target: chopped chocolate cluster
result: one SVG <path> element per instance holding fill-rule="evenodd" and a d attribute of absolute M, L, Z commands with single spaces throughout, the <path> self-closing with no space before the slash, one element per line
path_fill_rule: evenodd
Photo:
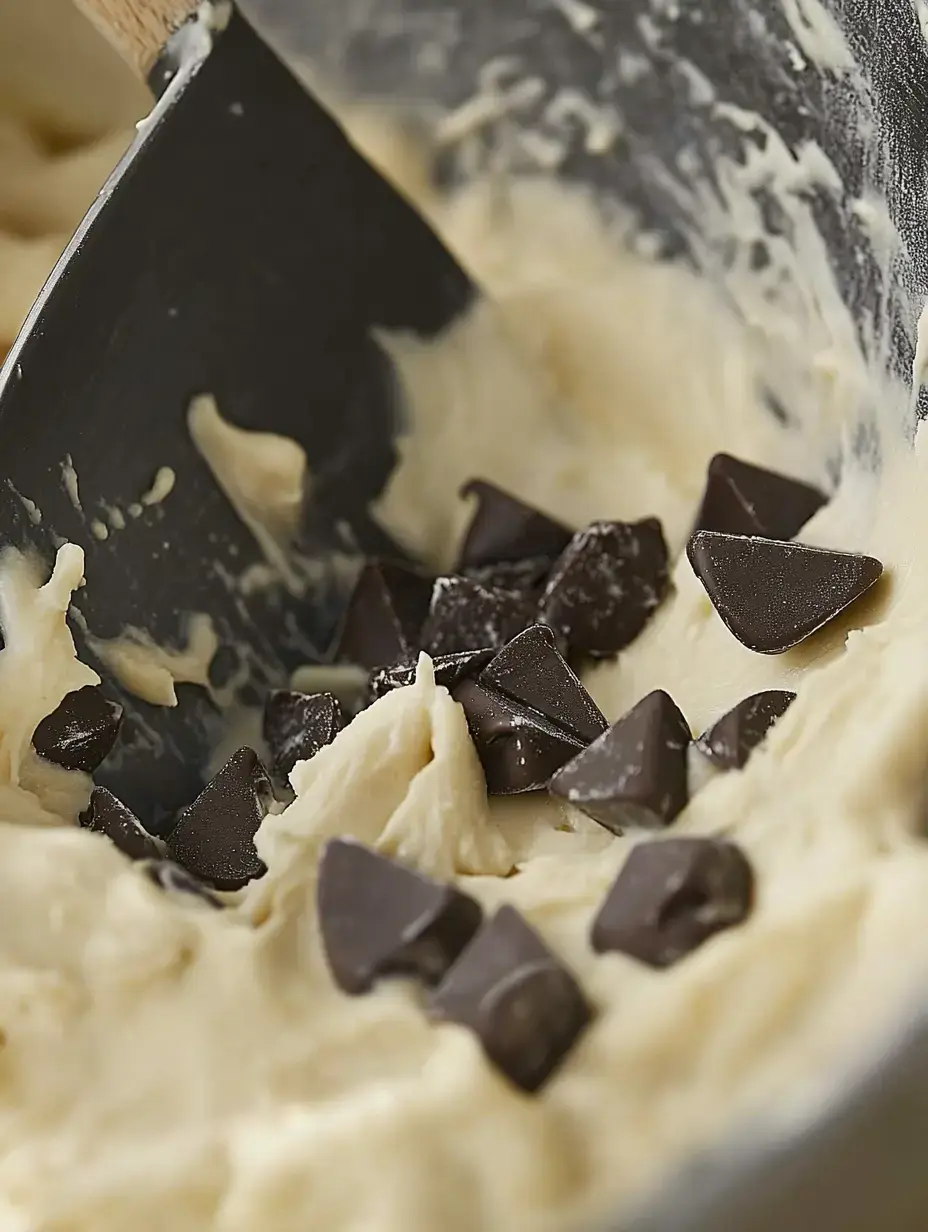
<path fill-rule="evenodd" d="M 443 683 L 473 679 L 479 668 L 451 662 L 452 656 L 499 650 L 536 623 L 550 627 L 560 650 L 572 660 L 613 656 L 634 641 L 669 590 L 668 554 L 660 522 L 651 517 L 637 523 L 597 522 L 577 533 L 485 480 L 473 480 L 462 488 L 462 495 L 476 497 L 476 508 L 462 544 L 454 572 L 432 580 L 404 566 L 370 561 L 358 576 L 336 644 L 335 658 L 369 669 L 371 700 L 413 679 L 416 654 L 422 649 L 449 669 Z"/>
<path fill-rule="evenodd" d="M 672 698 L 661 689 L 652 690 L 611 727 L 567 661 L 617 655 L 639 635 L 670 589 L 669 558 L 661 524 L 652 517 L 633 523 L 598 521 L 577 533 L 489 482 L 474 479 L 461 492 L 476 502 L 454 572 L 434 579 L 404 565 L 372 560 L 361 571 L 342 622 L 335 657 L 368 671 L 370 702 L 414 682 L 421 649 L 431 655 L 436 679 L 461 705 L 491 796 L 546 790 L 617 835 L 630 827 L 664 831 L 689 802 L 690 726 Z M 440 884 L 350 839 L 332 839 L 318 867 L 317 906 L 322 947 L 334 981 L 348 995 L 368 993 L 383 977 L 408 977 L 427 987 L 429 1016 L 469 1028 L 493 1064 L 519 1089 L 534 1093 L 550 1078 L 588 1026 L 593 1012 L 576 979 L 514 908 L 504 905 L 487 921 L 477 900 L 452 885 Z M 811 486 L 722 454 L 712 458 L 687 557 L 723 621 L 744 646 L 766 655 L 789 650 L 844 611 L 879 580 L 883 566 L 874 558 L 790 542 L 827 499 Z M 635 845 L 591 923 L 590 942 L 597 954 L 618 953 L 658 969 L 673 965 L 720 931 L 742 924 L 753 908 L 754 875 L 747 857 L 734 842 L 682 836 Z M 96 788 L 80 824 L 107 836 L 164 891 L 222 907 L 213 890 L 236 890 L 266 872 L 253 840 L 271 802 L 271 781 L 256 752 L 242 747 L 181 814 L 165 842 L 148 834 L 131 811 L 105 788 Z M 336 739 L 347 720 L 334 696 L 280 690 L 266 700 L 263 734 L 276 781 Z M 94 770 L 117 736 L 122 711 L 94 688 L 75 691 L 35 731 L 37 753 L 70 769 Z M 700 736 L 695 746 L 719 770 L 740 770 L 796 696 L 786 690 L 768 690 L 743 699 Z"/>
<path fill-rule="evenodd" d="M 557 649 L 550 629 L 543 625 L 536 625 L 521 634 L 491 659 L 478 678 L 485 687 L 505 696 L 515 703 L 541 713 L 585 743 L 595 739 L 606 727 L 606 719 Z"/>
<path fill-rule="evenodd" d="M 491 795 L 510 795 L 543 788 L 560 767 L 579 752 L 608 725 L 604 717 L 555 646 L 553 635 L 545 625 L 535 625 L 519 634 L 484 667 L 475 680 L 465 680 L 453 688 L 452 696 L 462 705 Z"/>
<path fill-rule="evenodd" d="M 416 979 L 431 989 L 429 1012 L 436 1020 L 454 1022 L 472 1029 L 490 1060 L 519 1088 L 533 1093 L 549 1078 L 591 1020 L 591 1011 L 576 981 L 513 907 L 504 906 L 485 924 L 480 904 L 454 887 L 435 882 L 351 840 L 337 839 L 328 842 L 320 863 L 317 893 L 318 918 L 324 951 L 333 979 L 344 992 L 354 995 L 368 992 L 379 977 L 402 976 Z"/>
<path fill-rule="evenodd" d="M 502 796 L 519 794 L 543 788 L 557 769 L 584 747 L 577 737 L 549 720 L 543 715 L 520 706 L 509 699 L 482 686 L 479 681 L 466 680 L 452 691 L 452 696 L 463 707 L 472 739 L 482 766 L 489 794 Z"/>
<path fill-rule="evenodd" d="M 180 813 L 166 841 L 150 834 L 130 809 L 105 787 L 95 787 L 88 808 L 78 817 L 81 827 L 107 836 L 120 851 L 132 861 L 143 861 L 150 878 L 167 892 L 196 895 L 219 907 L 223 904 L 207 889 L 237 890 L 266 871 L 254 847 L 253 839 L 273 797 L 269 779 L 260 759 L 251 748 L 240 748 L 188 807 Z"/>
<path fill-rule="evenodd" d="M 436 683 L 451 691 L 458 684 L 479 674 L 494 656 L 495 652 L 491 648 L 445 655 L 435 655 L 432 660 Z M 369 686 L 370 700 L 375 701 L 395 689 L 405 687 L 415 682 L 416 664 L 401 663 L 378 669 L 371 673 Z"/>
<path fill-rule="evenodd" d="M 687 558 L 724 623 L 744 646 L 761 654 L 780 654 L 796 646 L 843 613 L 878 581 L 884 569 L 880 561 L 864 555 L 814 547 L 789 541 L 826 502 L 825 494 L 806 484 L 719 453 L 712 459 L 696 524 L 687 546 Z"/>
<path fill-rule="evenodd" d="M 393 975 L 415 976 L 430 986 L 438 983 L 480 926 L 483 913 L 477 901 L 449 886 L 441 885 L 382 856 L 359 843 L 336 838 L 327 844 L 319 868 L 317 899 L 322 943 L 333 978 L 342 990 L 353 995 L 368 992 L 378 978 Z"/>

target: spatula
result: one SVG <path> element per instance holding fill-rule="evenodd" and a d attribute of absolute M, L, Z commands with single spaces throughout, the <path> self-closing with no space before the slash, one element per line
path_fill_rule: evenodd
<path fill-rule="evenodd" d="M 245 663 L 253 684 L 281 683 L 290 669 L 322 653 L 334 619 L 337 581 L 327 582 L 324 552 L 349 523 L 363 550 L 386 547 L 366 509 L 390 470 L 395 377 L 371 335 L 375 327 L 434 335 L 466 308 L 473 294 L 469 280 L 418 215 L 355 150 L 323 107 L 302 87 L 231 4 L 175 0 L 78 0 L 160 98 L 53 273 L 0 374 L 0 541 L 38 551 L 48 564 L 63 538 L 86 550 L 86 586 L 78 595 L 75 635 L 87 654 L 83 625 L 97 638 L 118 636 L 127 625 L 145 629 L 158 643 L 180 645 L 188 612 L 208 613 L 225 647 L 226 671 Z M 245 594 L 234 582 L 262 553 L 191 443 L 186 418 L 192 397 L 210 393 L 229 423 L 294 437 L 308 452 L 316 551 L 324 550 L 312 593 L 299 596 L 274 583 Z M 200 787 L 220 720 L 204 690 L 186 687 L 176 710 L 166 711 L 121 694 L 129 712 L 121 751 L 101 776 L 150 824 L 189 800 Z M 138 507 L 162 466 L 177 477 L 166 500 Z"/>

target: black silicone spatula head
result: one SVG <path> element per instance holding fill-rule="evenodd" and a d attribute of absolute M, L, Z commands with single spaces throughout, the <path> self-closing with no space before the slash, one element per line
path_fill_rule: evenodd
<path fill-rule="evenodd" d="M 232 5 L 179 0 L 81 0 L 162 96 L 54 273 L 0 375 L 0 540 L 39 551 L 48 562 L 63 538 L 86 550 L 86 585 L 75 602 L 92 635 L 110 638 L 135 625 L 166 644 L 180 642 L 187 612 L 209 613 L 230 656 L 248 647 L 251 678 L 272 683 L 323 649 L 336 613 L 325 601 L 325 577 L 301 596 L 276 583 L 244 592 L 235 581 L 263 555 L 190 440 L 186 414 L 194 396 L 211 393 L 225 419 L 245 429 L 272 431 L 298 440 L 308 454 L 316 551 L 331 528 L 351 523 L 363 547 L 378 547 L 367 507 L 390 473 L 395 390 L 391 369 L 371 335 L 376 328 L 434 335 L 465 309 L 473 292 L 468 279 L 417 214 L 356 152 L 328 113 L 303 89 Z M 196 794 L 218 723 L 205 692 L 192 689 L 170 713 L 129 698 L 128 746 L 102 776 L 147 821 L 169 812 Z M 126 518 L 162 466 L 177 477 L 170 497 Z M 63 465 L 78 483 L 63 482 Z"/>

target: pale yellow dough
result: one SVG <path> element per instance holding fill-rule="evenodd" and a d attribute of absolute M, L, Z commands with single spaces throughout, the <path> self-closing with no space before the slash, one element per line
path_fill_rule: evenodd
<path fill-rule="evenodd" d="M 619 838 L 540 797 L 489 805 L 462 713 L 422 661 L 417 682 L 364 711 L 329 747 L 293 771 L 296 802 L 264 823 L 256 843 L 269 871 L 221 912 L 165 897 L 103 838 L 72 827 L 90 781 L 40 766 L 28 746 L 32 727 L 67 692 L 97 678 L 77 661 L 63 615 L 83 567 L 77 547 L 62 548 L 52 580 L 40 590 L 20 560 L 4 561 L 0 714 L 0 1228 L 14 1232 L 306 1232 L 306 1228 L 379 1232 L 564 1229 L 608 1210 L 627 1210 L 697 1148 L 798 1123 L 886 1040 L 928 979 L 928 856 L 923 841 L 928 725 L 928 558 L 920 542 L 928 516 L 928 440 L 904 449 L 901 418 L 885 425 L 882 482 L 849 463 L 837 497 L 804 532 L 809 541 L 871 551 L 886 564 L 886 584 L 833 628 L 784 657 L 761 658 L 740 647 L 725 630 L 681 557 L 671 597 L 631 649 L 587 678 L 610 719 L 657 686 L 670 691 L 697 732 L 750 692 L 768 686 L 798 689 L 798 700 L 743 772 L 709 776 L 671 833 L 725 835 L 743 844 L 759 875 L 755 914 L 664 973 L 591 950 L 587 932 L 598 905 L 639 834 Z M 693 275 L 634 256 L 586 199 L 544 184 L 479 184 L 451 203 L 429 197 L 421 167 L 403 168 L 398 145 L 355 131 L 406 185 L 492 296 L 432 345 L 399 336 L 381 339 L 400 370 L 409 412 L 399 466 L 375 512 L 389 528 L 437 564 L 449 558 L 468 512 L 452 493 L 471 474 L 492 478 L 578 525 L 593 517 L 661 516 L 678 556 L 712 452 L 720 448 L 824 482 L 826 457 L 858 415 L 856 359 L 837 327 L 827 342 L 810 327 L 792 368 L 778 362 L 802 428 L 786 430 L 764 410 L 758 374 L 778 345 L 762 316 L 737 327 Z M 428 1023 L 415 985 L 391 981 L 354 1000 L 335 990 L 321 954 L 313 899 L 317 862 L 325 838 L 350 834 L 436 877 L 454 878 L 485 904 L 516 903 L 579 978 L 597 1010 L 596 1022 L 538 1098 L 522 1096 L 492 1069 L 467 1031 Z"/>

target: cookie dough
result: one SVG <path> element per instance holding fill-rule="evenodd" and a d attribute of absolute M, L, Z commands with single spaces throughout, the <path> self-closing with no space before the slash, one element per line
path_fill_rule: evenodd
<path fill-rule="evenodd" d="M 585 196 L 543 181 L 491 178 L 444 200 L 432 195 L 416 152 L 349 117 L 357 138 L 410 192 L 488 292 L 470 315 L 433 343 L 386 335 L 408 406 L 399 464 L 375 511 L 386 527 L 434 565 L 451 559 L 469 510 L 450 495 L 473 474 L 495 481 L 575 526 L 595 518 L 660 516 L 676 559 L 672 594 L 634 645 L 585 679 L 610 720 L 657 687 L 668 690 L 697 734 L 749 694 L 776 687 L 799 696 L 742 771 L 711 772 L 670 833 L 735 838 L 758 874 L 755 913 L 664 972 L 590 948 L 590 922 L 638 835 L 616 837 L 569 808 L 538 796 L 489 803 L 463 714 L 422 659 L 416 683 L 377 701 L 291 777 L 296 801 L 264 821 L 255 843 L 269 870 L 218 911 L 166 896 L 104 838 L 73 827 L 91 782 L 40 763 L 29 746 L 32 729 L 68 692 L 98 679 L 77 660 L 64 616 L 83 569 L 80 548 L 66 545 L 44 586 L 27 562 L 7 552 L 0 568 L 4 645 L 0 668 L 0 1224 L 32 1232 L 122 1232 L 131 1225 L 174 1232 L 302 1232 L 308 1227 L 420 1232 L 441 1228 L 563 1229 L 612 1211 L 628 1212 L 692 1153 L 734 1135 L 761 1137 L 800 1125 L 887 1040 L 928 979 L 928 856 L 923 837 L 928 736 L 928 561 L 919 541 L 928 513 L 928 437 L 906 445 L 908 390 L 890 389 L 880 403 L 880 465 L 847 449 L 869 377 L 836 295 L 809 296 L 815 320 L 803 331 L 775 301 L 741 299 L 739 321 L 693 273 L 640 256 L 631 232 Z M 517 1092 L 490 1065 L 465 1029 L 427 1023 L 415 985 L 393 980 L 356 999 L 335 988 L 320 946 L 313 898 L 321 846 L 334 835 L 353 836 L 437 878 L 452 879 L 486 906 L 514 903 L 581 983 L 597 1017 L 552 1082 L 535 1098 Z M 869 552 L 885 563 L 885 579 L 851 616 L 781 657 L 751 654 L 726 631 L 681 552 L 711 455 L 721 449 L 822 484 L 843 449 L 841 485 L 800 536 L 809 543 Z M 797 218 L 810 218 L 801 191 L 821 161 L 800 150 L 782 196 Z M 774 379 L 790 394 L 788 426 L 770 414 L 765 393 Z M 828 292 L 828 267 L 804 254 L 802 277 Z M 774 141 L 763 157 L 788 158 Z"/>

